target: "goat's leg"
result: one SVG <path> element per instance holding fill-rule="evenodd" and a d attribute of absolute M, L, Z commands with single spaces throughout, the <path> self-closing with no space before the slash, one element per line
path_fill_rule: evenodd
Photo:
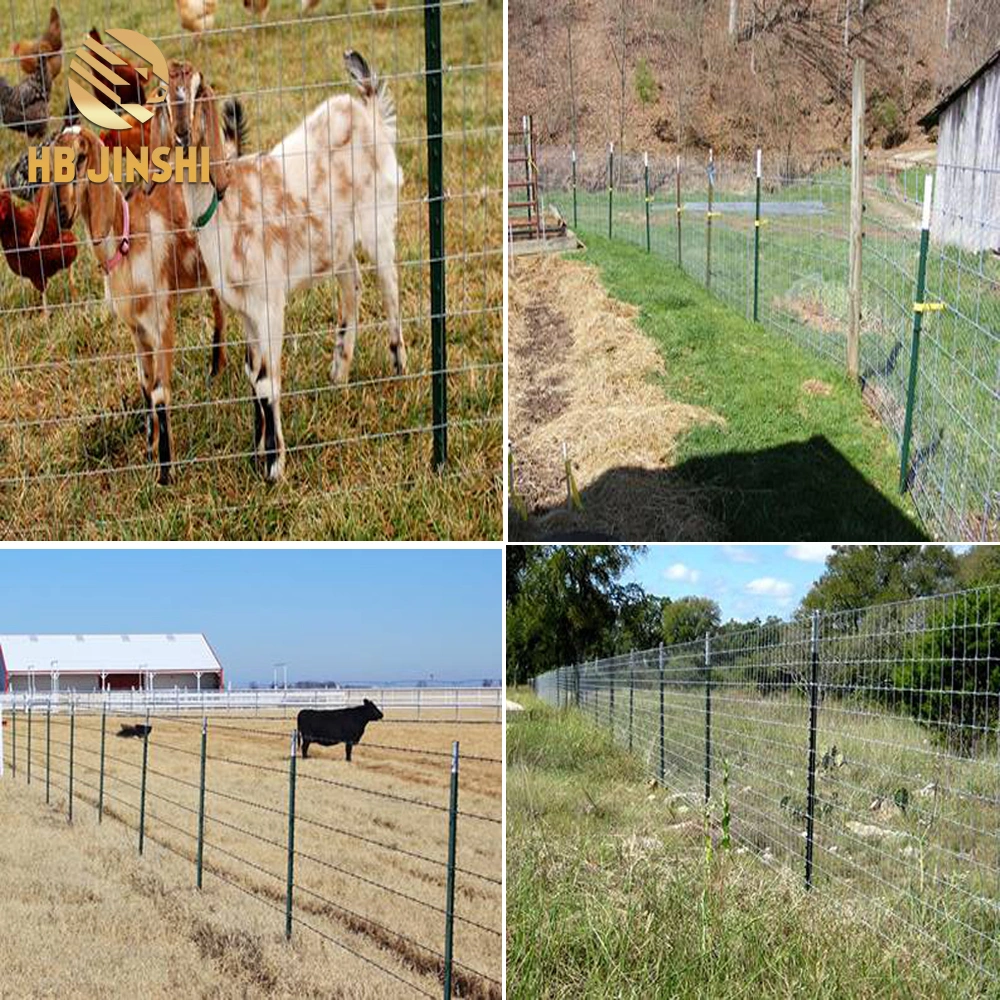
<path fill-rule="evenodd" d="M 216 291 L 212 289 L 209 294 L 211 299 L 213 312 L 213 334 L 210 377 L 215 378 L 226 364 L 225 330 L 225 318 L 222 303 Z"/>
<path fill-rule="evenodd" d="M 138 328 L 132 330 L 136 351 L 137 373 L 144 404 L 144 412 L 146 439 L 146 459 L 151 462 L 153 458 L 155 431 L 155 424 L 152 405 L 152 392 L 155 379 L 154 366 L 154 348 L 144 331 Z"/>
<path fill-rule="evenodd" d="M 387 259 L 381 260 L 378 266 L 378 279 L 389 326 L 390 350 L 392 357 L 394 375 L 403 375 L 406 370 L 406 350 L 401 327 L 398 282 L 394 251 Z"/>
<path fill-rule="evenodd" d="M 254 420 L 254 463 L 259 463 L 264 450 L 264 412 L 259 400 L 254 392 L 252 399 Z M 252 387 L 256 381 L 256 373 L 260 367 L 257 359 L 257 347 L 256 342 L 251 340 L 250 332 L 252 328 L 248 322 L 244 320 L 245 339 L 245 371 Z"/>
<path fill-rule="evenodd" d="M 285 445 L 282 432 L 280 408 L 281 370 L 285 298 L 280 297 L 269 302 L 261 311 L 265 318 L 262 322 L 248 316 L 246 322 L 248 341 L 248 371 L 262 424 L 262 435 L 255 435 L 257 452 L 264 460 L 266 478 L 274 482 L 282 478 L 285 462 Z"/>
<path fill-rule="evenodd" d="M 174 318 L 172 309 L 160 305 L 165 311 L 163 329 L 158 339 L 159 345 L 155 357 L 155 378 L 151 396 L 155 429 L 156 455 L 159 468 L 158 481 L 160 485 L 168 485 L 170 480 L 173 451 L 170 426 L 169 411 L 174 339 Z"/>
<path fill-rule="evenodd" d="M 338 270 L 336 275 L 341 294 L 338 331 L 330 373 L 332 381 L 336 383 L 343 383 L 349 380 L 351 364 L 355 345 L 358 322 L 358 310 L 361 280 L 360 271 L 355 254 L 351 253 L 347 262 Z"/>

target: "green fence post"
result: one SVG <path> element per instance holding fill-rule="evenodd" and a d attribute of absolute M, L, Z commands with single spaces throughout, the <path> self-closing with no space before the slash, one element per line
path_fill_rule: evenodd
<path fill-rule="evenodd" d="M 610 729 L 613 741 L 615 738 L 615 688 L 614 669 L 611 665 L 609 668 L 609 696 L 608 717 Z"/>
<path fill-rule="evenodd" d="M 438 469 L 447 462 L 447 386 L 445 240 L 443 173 L 443 92 L 440 0 L 425 0 L 424 11 L 426 103 L 428 139 L 428 197 L 432 363 L 433 466 Z"/>
<path fill-rule="evenodd" d="M 710 635 L 706 632 L 705 639 L 705 651 L 704 655 L 705 675 L 705 762 L 704 769 L 705 791 L 704 795 L 706 804 L 710 801 L 711 789 L 711 673 L 710 650 Z"/>
<path fill-rule="evenodd" d="M 676 161 L 676 225 L 677 247 L 677 264 L 679 268 L 682 266 L 682 238 L 681 217 L 682 213 L 681 194 L 681 159 L 680 154 L 677 154 Z"/>
<path fill-rule="evenodd" d="M 646 245 L 647 253 L 651 252 L 650 208 L 649 177 L 648 152 L 644 152 L 644 185 L 645 207 L 646 239 Z"/>
<path fill-rule="evenodd" d="M 452 969 L 454 910 L 454 898 L 458 804 L 459 757 L 459 742 L 454 740 L 452 757 L 449 817 L 448 861 L 446 891 L 446 905 L 444 991 L 444 1000 L 450 1000 L 452 993 Z"/>
<path fill-rule="evenodd" d="M 925 293 L 926 267 L 929 245 L 929 236 L 931 205 L 933 189 L 933 175 L 929 174 L 925 180 L 923 211 L 914 312 L 906 405 L 901 451 L 900 480 L 899 488 L 901 493 L 906 493 L 909 465 L 909 456 L 911 444 L 913 415 L 917 380 L 920 340 Z"/>
<path fill-rule="evenodd" d="M 71 716 L 70 735 L 69 758 L 68 809 L 68 822 L 71 824 L 73 820 L 73 784 L 74 762 L 75 728 L 75 703 L 71 703 Z"/>
<path fill-rule="evenodd" d="M 51 721 L 51 695 L 47 704 L 46 724 L 46 804 L 50 804 L 50 743 Z"/>
<path fill-rule="evenodd" d="M 614 145 L 612 141 L 609 145 L 608 176 L 608 235 L 609 241 L 612 237 L 613 198 L 613 166 L 614 156 L 613 151 Z"/>
<path fill-rule="evenodd" d="M 196 882 L 198 890 L 202 889 L 203 873 L 204 822 L 205 816 L 205 786 L 207 739 L 207 716 L 203 716 L 203 721 L 201 745 L 199 800 L 197 852 L 197 871 Z"/>
<path fill-rule="evenodd" d="M 758 147 L 756 158 L 756 189 L 755 212 L 754 249 L 754 281 L 753 304 L 753 321 L 758 323 L 759 283 L 759 254 L 761 219 L 761 149 Z"/>
<path fill-rule="evenodd" d="M 708 177 L 708 195 L 706 219 L 706 289 L 710 289 L 711 279 L 711 237 L 713 205 L 714 171 L 714 150 L 710 148 L 709 154 Z"/>
<path fill-rule="evenodd" d="M 12 778 L 16 776 L 16 748 L 17 744 L 16 739 L 16 696 L 12 698 L 11 709 L 11 733 L 12 737 L 11 744 L 11 772 Z"/>
<path fill-rule="evenodd" d="M 286 940 L 290 940 L 292 931 L 293 892 L 294 882 L 294 832 L 295 810 L 296 761 L 297 751 L 297 730 L 292 732 L 289 768 L 289 787 L 287 861 L 286 896 L 285 931 Z"/>
<path fill-rule="evenodd" d="M 29 786 L 31 782 L 31 761 L 32 711 L 32 705 L 29 703 L 27 707 L 27 770 L 27 778 L 26 782 Z"/>
<path fill-rule="evenodd" d="M 143 738 L 143 750 L 141 783 L 139 838 L 139 852 L 142 856 L 144 849 L 145 812 L 146 796 L 147 774 L 149 734 L 149 711 L 147 708 L 146 719 L 146 732 Z"/>
<path fill-rule="evenodd" d="M 663 643 L 659 644 L 659 775 L 661 788 L 664 784 L 665 778 L 665 738 L 664 715 L 664 666 Z"/>
<path fill-rule="evenodd" d="M 575 148 L 571 152 L 572 188 L 573 222 L 574 232 L 577 228 L 577 154 Z"/>
<path fill-rule="evenodd" d="M 105 780 L 105 748 L 106 726 L 107 702 L 107 695 L 102 706 L 101 731 L 100 767 L 99 786 L 98 811 L 98 822 L 102 824 L 103 816 L 104 786 Z"/>
<path fill-rule="evenodd" d="M 630 652 L 629 689 L 629 718 L 628 741 L 628 748 L 631 753 L 633 747 L 633 724 L 634 702 L 634 652 Z"/>
<path fill-rule="evenodd" d="M 811 656 L 809 738 L 807 793 L 805 876 L 806 889 L 812 889 L 814 829 L 814 822 L 816 798 L 815 784 L 816 776 L 817 746 L 818 678 L 819 610 L 812 613 Z"/>

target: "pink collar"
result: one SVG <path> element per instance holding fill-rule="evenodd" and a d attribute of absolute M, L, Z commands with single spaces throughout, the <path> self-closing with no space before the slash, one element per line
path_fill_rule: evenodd
<path fill-rule="evenodd" d="M 112 270 L 122 263 L 130 248 L 130 219 L 129 208 L 127 200 L 116 187 L 115 189 L 121 198 L 123 209 L 123 232 L 116 253 L 104 265 L 105 273 L 110 274 Z"/>

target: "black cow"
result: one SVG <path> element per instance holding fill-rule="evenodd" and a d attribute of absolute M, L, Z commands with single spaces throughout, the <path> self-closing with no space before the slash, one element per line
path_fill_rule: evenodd
<path fill-rule="evenodd" d="M 152 725 L 138 724 L 132 725 L 122 724 L 120 730 L 116 735 L 123 738 L 145 738 L 152 730 Z"/>
<path fill-rule="evenodd" d="M 303 759 L 307 758 L 310 743 L 328 746 L 344 743 L 346 748 L 346 760 L 350 763 L 353 745 L 361 741 L 367 722 L 383 719 L 383 712 L 371 701 L 365 698 L 362 705 L 343 709 L 331 710 L 301 710 L 297 718 L 297 726 Z"/>

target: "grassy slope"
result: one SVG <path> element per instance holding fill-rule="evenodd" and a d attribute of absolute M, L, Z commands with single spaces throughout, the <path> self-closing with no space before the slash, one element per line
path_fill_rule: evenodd
<path fill-rule="evenodd" d="M 398 107 L 398 155 L 404 176 L 398 231 L 401 308 L 411 377 L 392 382 L 384 316 L 370 262 L 365 262 L 361 323 L 350 386 L 335 389 L 329 381 L 338 298 L 332 281 L 290 296 L 287 314 L 282 416 L 289 455 L 286 480 L 275 487 L 264 482 L 250 460 L 252 421 L 240 322 L 228 316 L 229 365 L 211 385 L 207 382 L 210 310 L 204 294 L 185 299 L 180 308 L 172 397 L 177 479 L 169 489 L 156 488 L 146 460 L 130 332 L 108 313 L 101 276 L 91 252 L 83 247 L 73 269 L 78 296 L 71 302 L 65 272 L 49 284 L 50 321 L 42 320 L 37 292 L 0 262 L 0 538 L 294 538 L 499 537 L 502 530 L 501 496 L 502 332 L 502 101 L 502 9 L 480 2 L 443 11 L 444 100 L 448 338 L 451 461 L 447 477 L 431 472 L 431 434 L 412 430 L 431 425 L 426 146 L 423 19 L 420 7 L 377 14 L 371 8 L 326 0 L 312 16 L 301 17 L 298 4 L 273 6 L 264 25 L 237 3 L 219 5 L 214 30 L 197 42 L 180 28 L 174 4 L 147 0 L 108 0 L 62 7 L 64 44 L 72 51 L 91 25 L 133 28 L 156 40 L 167 58 L 188 57 L 202 69 L 219 95 L 240 95 L 248 116 L 247 153 L 269 149 L 329 94 L 348 89 L 339 54 L 349 45 L 364 53 L 388 82 Z M 28 0 L 15 0 L 0 32 L 4 54 L 15 39 L 35 37 L 44 22 L 43 8 Z M 23 151 L 24 139 L 4 128 L 0 132 L 0 167 Z M 59 116 L 66 96 L 69 58 L 54 88 L 50 112 Z M 9 79 L 18 71 L 8 57 L 0 72 Z"/>
<path fill-rule="evenodd" d="M 642 251 L 589 234 L 586 258 L 598 266 L 610 294 L 641 307 L 639 323 L 660 345 L 668 367 L 663 389 L 673 398 L 709 408 L 725 418 L 725 427 L 699 426 L 682 441 L 678 460 L 723 458 L 720 462 L 696 463 L 684 469 L 710 487 L 711 512 L 723 522 L 729 537 L 744 539 L 798 538 L 805 539 L 836 538 L 877 541 L 920 537 L 911 505 L 897 497 L 897 459 L 875 420 L 866 411 L 856 391 L 832 364 L 810 355 L 737 315 L 673 266 Z M 788 448 L 753 460 L 735 462 L 725 459 L 730 452 L 760 452 L 821 435 L 858 475 L 852 477 L 829 449 Z M 801 387 L 809 379 L 820 379 L 833 389 L 828 396 L 807 394 Z"/>
<path fill-rule="evenodd" d="M 987 996 L 970 969 L 949 970 L 955 978 L 947 987 L 919 960 L 925 946 L 887 916 L 871 913 L 850 920 L 833 906 L 833 893 L 806 895 L 797 874 L 767 868 L 751 856 L 715 848 L 708 859 L 697 807 L 643 785 L 640 765 L 577 712 L 554 712 L 528 694 L 516 695 L 528 710 L 510 719 L 507 746 L 508 997 L 532 997 L 786 997 L 837 998 Z"/>

